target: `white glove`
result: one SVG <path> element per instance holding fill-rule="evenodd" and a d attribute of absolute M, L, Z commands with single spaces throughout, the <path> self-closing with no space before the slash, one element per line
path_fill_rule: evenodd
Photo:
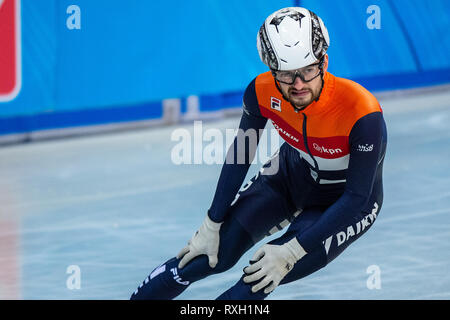
<path fill-rule="evenodd" d="M 212 269 L 217 265 L 218 261 L 218 253 L 220 236 L 219 235 L 219 231 L 222 223 L 217 223 L 213 221 L 207 216 L 200 228 L 193 236 L 186 246 L 178 253 L 177 258 L 183 257 L 178 266 L 178 268 L 182 268 L 190 261 L 197 256 L 204 254 L 208 256 L 209 264 Z"/>
<path fill-rule="evenodd" d="M 291 240 L 283 245 L 273 245 L 267 244 L 260 248 L 251 259 L 256 262 L 245 268 L 244 271 L 247 276 L 242 279 L 246 283 L 250 283 L 263 278 L 262 280 L 252 287 L 252 292 L 254 293 L 263 288 L 265 288 L 264 293 L 268 294 L 276 288 L 284 277 L 291 271 L 295 263 L 303 257 L 306 253 L 295 237 Z"/>

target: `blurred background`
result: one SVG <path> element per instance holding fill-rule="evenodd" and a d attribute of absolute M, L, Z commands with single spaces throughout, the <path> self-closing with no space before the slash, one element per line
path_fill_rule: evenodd
<path fill-rule="evenodd" d="M 384 239 L 390 239 L 396 222 L 406 235 L 396 242 L 384 242 L 373 232 L 373 241 L 362 242 L 358 261 L 351 253 L 333 268 L 335 278 L 328 273 L 312 280 L 300 292 L 292 286 L 273 297 L 292 299 L 339 298 L 450 298 L 450 282 L 445 271 L 450 261 L 448 217 L 450 179 L 438 169 L 448 169 L 450 104 L 450 0 L 307 0 L 291 1 L 257 0 L 124 1 L 109 0 L 0 0 L 0 299 L 56 299 L 61 298 L 126 299 L 154 267 L 178 252 L 202 221 L 214 193 L 221 166 L 177 166 L 170 162 L 171 132 L 176 128 L 192 129 L 192 120 L 210 120 L 204 126 L 223 130 L 238 126 L 242 97 L 248 82 L 268 68 L 260 61 L 256 47 L 256 34 L 264 19 L 274 11 L 286 6 L 305 6 L 323 19 L 331 38 L 329 71 L 337 76 L 353 79 L 372 91 L 380 100 L 386 113 L 391 144 L 386 163 L 387 186 L 385 211 L 392 221 L 379 219 L 380 228 L 385 227 Z M 234 273 L 196 286 L 186 298 L 213 299 L 240 277 L 241 266 Z M 381 267 L 386 290 L 367 290 L 365 268 L 373 263 Z M 78 266 L 83 280 L 81 288 L 70 288 L 68 281 L 74 269 L 68 266 Z M 423 247 L 423 234 L 434 234 L 434 241 Z M 411 223 L 411 233 L 404 229 L 412 212 L 418 221 Z M 362 271 L 357 281 L 350 277 L 359 262 Z M 414 267 L 399 277 L 401 265 Z M 411 180 L 411 175 L 422 177 L 420 185 Z M 385 255 L 386 251 L 396 249 L 399 254 Z M 413 284 L 413 290 L 406 290 L 405 282 Z M 382 248 L 373 248 L 373 242 L 379 242 Z M 423 270 L 429 273 L 427 277 L 418 276 Z M 407 238 L 413 234 L 420 238 Z"/>

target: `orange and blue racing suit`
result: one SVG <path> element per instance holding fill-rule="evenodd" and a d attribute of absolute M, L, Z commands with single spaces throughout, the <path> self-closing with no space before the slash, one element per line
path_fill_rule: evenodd
<path fill-rule="evenodd" d="M 243 132 L 250 130 L 261 133 L 269 119 L 285 142 L 259 173 L 240 189 L 253 159 L 254 149 L 249 143 L 238 143 L 239 134 L 231 146 L 221 172 L 213 201 L 207 215 L 214 221 L 223 223 L 220 232 L 218 264 L 215 268 L 209 267 L 206 255 L 198 256 L 181 269 L 176 269 L 179 260 L 174 258 L 163 264 L 164 268 L 173 272 L 159 272 L 161 285 L 151 281 L 142 285 L 132 297 L 136 299 L 173 298 L 183 291 L 189 284 L 212 274 L 222 272 L 232 267 L 247 250 L 266 236 L 288 227 L 284 234 L 269 243 L 282 244 L 295 237 L 307 253 L 282 280 L 281 285 L 304 277 L 325 266 L 372 226 L 380 211 L 383 200 L 382 170 L 387 140 L 386 126 L 380 104 L 372 94 L 360 85 L 350 80 L 337 77 L 328 72 L 323 75 L 323 86 L 319 99 L 300 111 L 295 110 L 278 89 L 271 72 L 266 72 L 256 77 L 247 87 L 243 99 L 243 111 L 239 129 Z M 245 284 L 241 278 L 236 284 L 222 294 L 218 299 L 264 299 L 267 295 L 261 290 L 255 293 L 250 290 L 251 284 Z M 243 154 L 246 161 L 240 163 L 237 158 Z M 174 290 L 163 289 L 169 286 Z M 272 171 L 269 175 L 264 171 Z M 275 171 L 269 169 L 276 167 Z"/>

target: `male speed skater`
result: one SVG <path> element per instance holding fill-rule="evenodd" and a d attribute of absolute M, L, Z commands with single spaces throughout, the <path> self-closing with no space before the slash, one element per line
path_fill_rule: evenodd
<path fill-rule="evenodd" d="M 268 16 L 257 34 L 257 48 L 261 59 L 271 70 L 259 75 L 248 84 L 243 97 L 243 111 L 237 135 L 227 154 L 227 160 L 222 168 L 213 201 L 201 226 L 188 243 L 177 255 L 154 269 L 132 295 L 130 299 L 174 299 L 194 282 L 229 269 L 237 263 L 241 256 L 266 236 L 287 228 L 282 235 L 256 249 L 252 259 L 244 269 L 242 276 L 234 285 L 223 292 L 217 299 L 235 300 L 240 299 L 251 300 L 264 299 L 278 286 L 301 279 L 326 266 L 372 227 L 380 211 L 383 199 L 382 171 L 387 139 L 386 127 L 379 101 L 367 90 L 353 81 L 335 76 L 328 72 L 329 58 L 327 52 L 330 42 L 329 34 L 321 18 L 311 11 L 300 7 L 289 7 L 277 11 Z M 284 140 L 279 150 L 239 192 L 255 153 L 255 148 L 248 143 L 238 143 L 246 131 L 264 129 L 269 119 Z M 246 162 L 230 161 L 244 154 Z"/>

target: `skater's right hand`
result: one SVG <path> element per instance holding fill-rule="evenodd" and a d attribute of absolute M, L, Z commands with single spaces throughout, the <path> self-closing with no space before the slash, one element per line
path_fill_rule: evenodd
<path fill-rule="evenodd" d="M 220 236 L 219 235 L 219 231 L 222 223 L 217 223 L 213 221 L 207 216 L 200 228 L 193 236 L 186 246 L 178 253 L 177 257 L 178 259 L 182 258 L 177 268 L 182 268 L 190 261 L 197 256 L 204 254 L 208 256 L 210 268 L 214 268 L 218 262 L 218 253 Z"/>

